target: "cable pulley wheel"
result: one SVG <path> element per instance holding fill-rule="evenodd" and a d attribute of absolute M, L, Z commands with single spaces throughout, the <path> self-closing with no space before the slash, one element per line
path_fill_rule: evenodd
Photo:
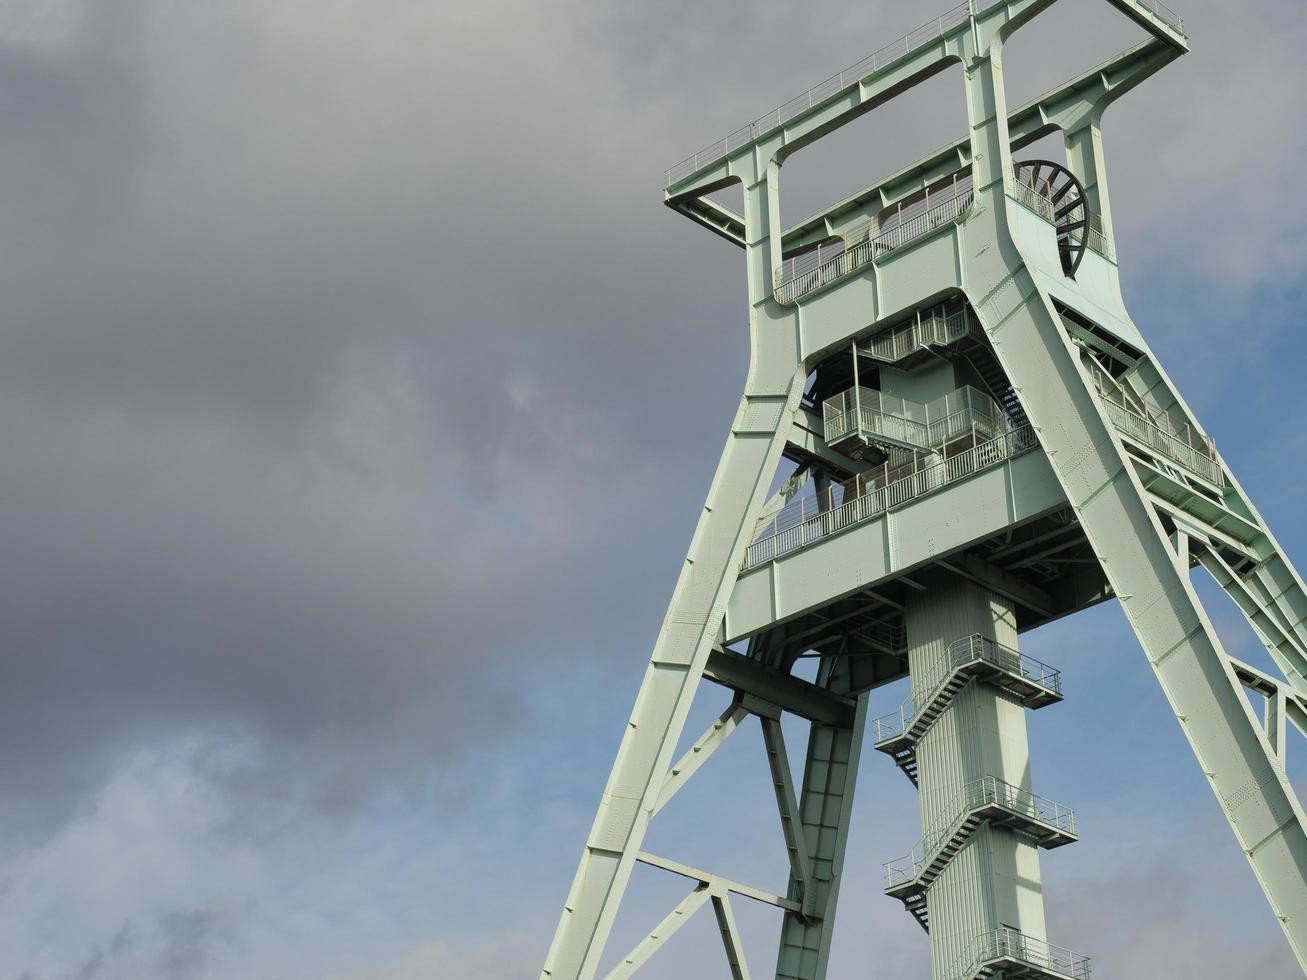
<path fill-rule="evenodd" d="M 1015 175 L 1017 183 L 1029 189 L 1052 205 L 1051 215 L 1056 229 L 1059 253 L 1064 274 L 1073 279 L 1083 259 L 1087 247 L 1091 216 L 1084 187 L 1064 165 L 1044 160 L 1029 160 L 1015 164 Z"/>

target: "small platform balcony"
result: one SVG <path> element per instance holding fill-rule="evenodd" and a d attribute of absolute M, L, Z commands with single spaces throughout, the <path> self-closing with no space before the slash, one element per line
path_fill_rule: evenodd
<path fill-rule="evenodd" d="M 972 950 L 951 974 L 956 980 L 985 980 L 999 976 L 1005 980 L 1089 980 L 1091 973 L 1090 958 L 1062 947 L 1049 944 L 1010 928 L 1001 928 L 978 937 Z"/>
<path fill-rule="evenodd" d="M 954 306 L 935 308 L 902 325 L 882 332 L 857 343 L 857 353 L 886 364 L 896 364 L 923 352 L 948 347 L 968 338 L 983 339 L 983 331 L 965 309 Z"/>
<path fill-rule="evenodd" d="M 911 698 L 896 712 L 873 720 L 875 749 L 890 755 L 915 785 L 917 780 L 916 747 L 919 740 L 947 708 L 959 690 L 973 679 L 995 686 L 1016 696 L 1024 706 L 1034 710 L 1063 700 L 1060 671 L 977 633 L 952 642 L 944 654 L 916 684 L 919 695 Z"/>
<path fill-rule="evenodd" d="M 823 403 L 824 436 L 827 443 L 846 452 L 856 452 L 868 446 L 887 452 L 929 450 L 970 435 L 978 442 L 990 440 L 1007 427 L 1006 417 L 990 396 L 971 386 L 965 386 L 929 402 L 922 403 L 860 386 L 841 392 Z"/>
<path fill-rule="evenodd" d="M 1029 838 L 1039 847 L 1050 849 L 1078 841 L 1075 811 L 991 776 L 984 776 L 965 785 L 956 802 L 956 815 L 945 825 L 927 834 L 910 854 L 884 865 L 886 895 L 899 899 L 924 928 L 928 928 L 927 891 L 951 860 L 965 845 L 977 827 L 987 822 L 994 827 L 1008 828 Z"/>

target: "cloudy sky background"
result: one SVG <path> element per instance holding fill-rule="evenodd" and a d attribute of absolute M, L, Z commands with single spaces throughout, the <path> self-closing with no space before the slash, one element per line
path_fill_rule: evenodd
<path fill-rule="evenodd" d="M 0 976 L 26 980 L 184 978 L 517 980 L 536 976 L 743 380 L 745 339 L 740 253 L 660 205 L 662 168 L 916 25 L 930 9 L 891 0 L 639 5 L 595 0 L 466 4 L 347 0 L 8 0 L 0 5 L 0 447 L 0 620 L 5 624 L 0 691 Z M 1107 150 L 1125 289 L 1135 317 L 1290 552 L 1307 562 L 1307 522 L 1301 512 L 1306 213 L 1300 178 L 1307 104 L 1302 0 L 1185 0 L 1195 50 L 1110 112 Z M 1104 976 L 1291 977 L 1297 968 L 1117 608 L 1108 606 L 1028 636 L 1026 650 L 1065 668 L 1068 702 L 1032 717 L 1038 791 L 1080 808 L 1084 842 L 1045 857 L 1051 939 L 1090 953 Z M 885 759 L 864 760 L 833 976 L 926 978 L 925 936 L 879 888 L 879 863 L 907 851 L 919 835 L 910 787 Z M 658 821 L 648 845 L 766 886 L 783 887 L 785 862 L 757 732 L 745 730 Z M 952 74 L 791 161 L 783 185 L 785 220 L 797 220 L 959 134 L 961 86 Z M 1015 39 L 1006 66 L 1014 104 L 1135 41 L 1139 31 L 1105 4 L 1068 0 Z M 649 967 L 650 977 L 726 975 L 706 912 Z M 663 915 L 685 887 L 641 870 L 609 950 L 617 956 Z M 736 901 L 757 976 L 773 957 L 774 912 Z M 1233 652 L 1258 657 L 1232 611 L 1215 604 Z M 707 690 L 690 728 L 721 708 L 721 693 Z"/>

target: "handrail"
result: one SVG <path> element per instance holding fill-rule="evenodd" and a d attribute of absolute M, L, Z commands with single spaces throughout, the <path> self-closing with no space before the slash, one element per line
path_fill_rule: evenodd
<path fill-rule="evenodd" d="M 794 117 L 860 84 L 866 78 L 896 64 L 918 49 L 945 36 L 967 22 L 973 13 L 979 13 L 1007 0 L 973 0 L 973 3 L 960 3 L 846 69 L 839 72 L 783 105 L 765 113 L 734 133 L 687 157 L 665 171 L 665 189 L 776 129 Z M 1132 0 L 1139 6 L 1185 37 L 1183 18 L 1160 0 Z"/>
<path fill-rule="evenodd" d="M 906 459 L 884 464 L 841 484 L 834 485 L 821 496 L 806 497 L 759 521 L 741 567 L 742 571 L 800 549 L 848 527 L 1035 448 L 1038 444 L 1032 427 L 1028 424 L 1002 432 L 995 438 L 933 463 L 921 465 L 921 454 L 914 453 Z"/>
<path fill-rule="evenodd" d="M 1220 488 L 1225 486 L 1225 476 L 1212 439 L 1197 430 L 1186 421 L 1176 422 L 1167 411 L 1150 412 L 1146 404 L 1104 371 L 1092 358 L 1089 362 L 1095 387 L 1107 411 L 1108 418 L 1120 432 Z"/>
<path fill-rule="evenodd" d="M 820 245 L 784 261 L 774 274 L 774 299 L 781 304 L 792 303 L 805 294 L 826 285 L 855 270 L 871 263 L 876 259 L 958 219 L 970 209 L 974 198 L 969 177 L 945 194 L 940 202 L 901 220 L 880 234 L 870 237 L 876 222 L 868 221 L 848 231 L 838 244 Z"/>
<path fill-rule="evenodd" d="M 1076 834 L 1076 819 L 1074 810 L 1008 783 L 991 775 L 984 775 L 965 784 L 955 799 L 948 823 L 924 835 L 910 854 L 883 864 L 887 890 L 916 881 L 945 845 L 955 836 L 972 813 L 983 806 L 998 805 L 1005 809 L 1034 819 L 1072 835 Z"/>
<path fill-rule="evenodd" d="M 952 314 L 942 313 L 938 310 L 933 310 L 919 320 L 914 320 L 903 326 L 893 328 L 859 343 L 857 347 L 859 353 L 890 364 L 897 363 L 916 351 L 926 349 L 932 346 L 944 346 L 955 343 L 969 336 L 983 336 L 978 326 L 964 308 Z"/>
<path fill-rule="evenodd" d="M 1183 37 L 1187 37 L 1184 28 L 1184 19 L 1175 10 L 1159 0 L 1134 0 L 1138 5 L 1148 11 L 1172 28 Z"/>
<path fill-rule="evenodd" d="M 955 967 L 949 974 L 957 980 L 973 980 L 984 963 L 1009 958 L 1049 970 L 1074 980 L 1089 980 L 1091 972 L 1090 959 L 1086 956 L 1026 935 L 1009 927 L 1002 927 L 978 936 L 971 950 L 958 961 L 965 966 Z"/>
<path fill-rule="evenodd" d="M 1007 195 L 1053 224 L 1057 224 L 1057 205 L 1048 195 L 1024 182 L 1010 177 L 1005 181 Z M 1112 243 L 1104 228 L 1101 214 L 1090 210 L 1086 207 L 1085 243 L 1093 250 L 1111 261 L 1115 262 L 1115 255 Z"/>
<path fill-rule="evenodd" d="M 968 21 L 970 14 L 969 3 L 961 3 L 887 45 L 855 64 L 837 73 L 796 98 L 764 114 L 729 136 L 695 153 L 665 171 L 665 187 L 670 186 L 778 127 L 792 118 L 857 85 L 865 78 L 889 67 L 919 48 L 941 38 Z M 1002 0 L 977 0 L 975 5 L 978 11 Z"/>
<path fill-rule="evenodd" d="M 871 263 L 879 257 L 905 245 L 959 218 L 970 210 L 974 197 L 971 171 L 963 169 L 932 198 L 931 193 L 889 216 L 890 226 L 883 228 L 875 217 L 848 229 L 830 243 L 820 243 L 784 260 L 774 273 L 773 297 L 781 305 L 793 303 L 801 297 Z M 1056 202 L 1039 190 L 1009 175 L 1005 180 L 1006 194 L 1052 224 L 1057 225 Z M 1085 244 L 1111 261 L 1115 261 L 1114 247 L 1105 229 L 1101 215 L 1086 208 Z"/>
<path fill-rule="evenodd" d="M 990 439 L 1005 423 L 1006 417 L 989 395 L 970 385 L 964 385 L 954 391 L 925 403 L 862 387 L 847 389 L 823 402 L 823 437 L 829 445 L 852 433 L 868 434 L 923 450 L 941 446 L 970 432 Z"/>
<path fill-rule="evenodd" d="M 1042 662 L 976 633 L 953 641 L 944 652 L 921 677 L 917 689 L 920 693 L 910 695 L 897 711 L 874 719 L 874 745 L 902 735 L 916 724 L 919 716 L 936 698 L 954 673 L 961 668 L 977 662 L 989 663 L 1009 673 L 1016 674 L 1057 694 L 1062 693 L 1060 671 Z"/>

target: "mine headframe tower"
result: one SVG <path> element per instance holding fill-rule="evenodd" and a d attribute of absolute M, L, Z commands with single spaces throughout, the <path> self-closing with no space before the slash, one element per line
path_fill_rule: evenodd
<path fill-rule="evenodd" d="M 1300 964 L 1307 963 L 1307 841 L 1303 811 L 1284 772 L 1286 722 L 1307 731 L 1307 596 L 1301 579 L 1128 316 L 1119 287 L 1100 128 L 1106 106 L 1189 49 L 1182 20 L 1157 0 L 1105 0 L 1148 31 L 1148 40 L 1013 112 L 1005 104 L 1003 43 L 1055 0 L 971 0 L 667 172 L 665 203 L 745 250 L 752 353 L 745 388 L 541 976 L 557 980 L 595 977 L 633 866 L 640 861 L 689 880 L 687 897 L 605 976 L 633 974 L 697 908 L 713 905 L 733 977 L 749 976 L 732 911 L 733 896 L 764 901 L 784 910 L 775 977 L 796 980 L 825 978 L 859 761 L 867 739 L 918 786 L 923 838 L 911 855 L 886 865 L 886 888 L 929 933 L 934 979 L 1087 977 L 1089 960 L 1047 941 L 1039 853 L 1077 840 L 1075 812 L 1035 793 L 1029 763 L 1025 713 L 1062 700 L 1060 672 L 1018 650 L 1021 632 L 1110 598 L 1117 598 Z M 642 849 L 649 822 L 749 715 L 760 719 L 791 870 L 787 893 L 773 894 Z M 779 227 L 778 173 L 789 155 L 955 63 L 962 64 L 969 133 L 952 145 L 788 230 Z M 1237 661 L 1224 651 L 1190 579 L 1201 565 L 1247 616 L 1282 677 Z M 673 757 L 695 692 L 705 678 L 734 692 L 726 710 L 680 760 Z M 912 694 L 901 712 L 867 722 L 867 691 L 908 675 Z M 804 773 L 791 774 L 778 721 L 785 711 L 811 722 Z M 1013 160 L 1024 146 L 1060 130 L 1065 161 Z M 709 195 L 733 184 L 743 187 L 742 216 Z M 815 683 L 792 673 L 799 656 L 819 658 Z M 798 468 L 769 500 L 784 459 Z M 1254 714 L 1245 689 L 1265 697 L 1264 717 Z"/>

